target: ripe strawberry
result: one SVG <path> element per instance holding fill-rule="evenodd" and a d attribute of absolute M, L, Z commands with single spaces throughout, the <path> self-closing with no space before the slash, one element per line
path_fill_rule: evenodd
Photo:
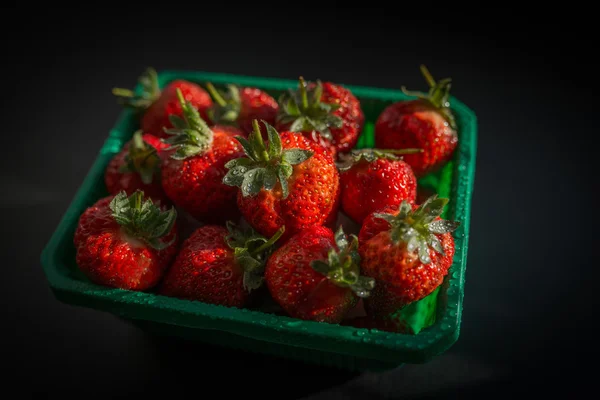
<path fill-rule="evenodd" d="M 446 79 L 436 82 L 425 67 L 421 65 L 421 70 L 431 88 L 427 94 L 416 92 L 409 92 L 402 88 L 406 94 L 419 97 L 414 100 L 397 102 L 384 109 L 377 119 L 375 126 L 375 147 L 389 149 L 414 148 L 424 149 L 423 153 L 407 155 L 404 159 L 412 168 L 418 178 L 435 171 L 450 160 L 458 144 L 457 127 L 449 102 L 449 93 L 451 85 L 451 79 Z"/>
<path fill-rule="evenodd" d="M 405 201 L 399 206 L 389 206 L 380 212 L 373 214 L 366 219 L 359 234 L 360 245 L 359 250 L 362 261 L 363 273 L 375 279 L 376 287 L 369 299 L 365 299 L 365 308 L 370 316 L 386 315 L 411 303 L 422 299 L 433 292 L 443 281 L 452 263 L 455 250 L 452 232 L 460 225 L 456 222 L 441 219 L 440 216 L 448 200 L 433 196 L 419 206 L 411 205 Z"/>
<path fill-rule="evenodd" d="M 272 125 L 274 125 L 279 106 L 276 100 L 266 92 L 257 88 L 247 87 L 239 87 L 235 85 L 227 85 L 227 93 L 219 92 L 211 83 L 207 83 L 206 86 L 213 100 L 213 104 L 207 111 L 208 117 L 213 124 L 230 125 L 236 126 L 248 135 L 252 132 L 253 128 L 252 123 L 253 119 L 263 120 Z M 264 130 L 263 137 L 267 138 Z"/>
<path fill-rule="evenodd" d="M 213 104 L 208 92 L 196 83 L 180 79 L 172 81 L 161 90 L 158 83 L 157 72 L 152 68 L 148 68 L 139 80 L 142 87 L 141 95 L 135 94 L 132 90 L 114 87 L 113 92 L 124 106 L 134 109 L 139 113 L 141 131 L 161 137 L 166 137 L 164 128 L 170 129 L 174 128 L 168 116 L 173 114 L 181 117 L 183 111 L 177 97 L 177 90 L 181 91 L 187 101 L 195 108 L 205 120 L 207 117 L 207 109 Z"/>
<path fill-rule="evenodd" d="M 265 147 L 257 120 L 253 120 L 254 130 L 247 139 L 237 138 L 243 145 L 246 156 L 229 162 L 224 166 L 229 169 L 223 181 L 225 184 L 239 187 L 238 202 L 239 209 L 248 223 L 262 235 L 271 236 L 282 226 L 286 227 L 284 240 L 300 230 L 315 225 L 322 225 L 332 220 L 332 213 L 337 213 L 339 190 L 339 174 L 331 156 L 325 149 L 301 135 L 291 132 L 278 133 L 271 125 L 265 123 L 269 140 L 268 149 Z"/>
<path fill-rule="evenodd" d="M 163 204 L 168 204 L 168 199 L 163 190 L 160 180 L 160 158 L 157 151 L 166 147 L 156 136 L 145 134 L 140 130 L 134 133 L 132 139 L 124 145 L 122 150 L 113 157 L 106 168 L 104 177 L 106 186 L 109 194 L 115 195 L 124 190 L 128 196 L 139 190 L 143 191 L 145 196 L 150 198 L 155 202 Z"/>
<path fill-rule="evenodd" d="M 251 229 L 243 230 L 228 220 L 226 227 L 218 225 L 206 225 L 199 228 L 184 242 L 175 260 L 165 276 L 157 293 L 167 296 L 199 301 L 207 303 L 242 308 L 247 306 L 253 298 L 254 291 L 263 285 L 265 263 L 273 249 L 273 245 L 283 233 L 284 227 L 268 240 Z"/>
<path fill-rule="evenodd" d="M 349 238 L 345 235 L 341 226 L 335 234 L 330 229 L 323 226 L 311 226 L 295 234 L 272 254 L 267 263 L 265 274 L 266 283 L 272 297 L 291 317 L 307 320 L 332 323 L 340 323 L 344 317 L 357 303 L 360 297 L 366 298 L 373 288 L 374 280 L 360 275 L 360 261 L 357 250 L 359 240 L 353 234 Z"/>
<path fill-rule="evenodd" d="M 178 240 L 176 222 L 176 212 L 174 208 L 167 210 L 154 205 L 150 199 L 146 199 L 140 190 L 129 196 L 123 191 L 114 196 L 102 198 L 82 213 L 74 235 L 74 243 L 76 250 L 76 262 L 80 270 L 94 283 L 111 287 L 139 291 L 150 289 L 158 283 L 177 251 Z"/>
<path fill-rule="evenodd" d="M 162 185 L 166 194 L 173 203 L 187 212 L 194 218 L 205 223 L 222 223 L 228 220 L 236 220 L 239 216 L 236 201 L 236 189 L 222 183 L 226 173 L 225 164 L 232 159 L 243 156 L 242 148 L 233 136 L 242 132 L 231 126 L 213 126 L 209 128 L 192 104 L 185 101 L 182 94 L 178 91 L 183 112 L 181 117 L 171 114 L 171 121 L 176 128 L 165 130 L 171 136 L 163 141 L 171 146 L 164 150 L 169 154 L 164 157 L 161 165 L 162 175 Z"/>
<path fill-rule="evenodd" d="M 277 118 L 276 130 L 286 130 L 303 133 L 306 137 L 330 149 L 333 153 L 334 159 L 338 153 L 345 153 L 351 150 L 356 144 L 363 127 L 365 118 L 358 99 L 352 94 L 350 90 L 340 85 L 329 82 L 320 82 L 307 84 L 301 76 L 299 82 L 299 89 L 295 91 L 290 90 L 288 94 L 282 96 L 279 100 L 279 112 Z"/>
<path fill-rule="evenodd" d="M 347 163 L 340 165 L 341 201 L 342 210 L 356 222 L 361 224 L 368 215 L 388 205 L 399 205 L 404 199 L 413 204 L 417 193 L 417 180 L 410 166 L 394 154 L 410 154 L 420 151 L 416 149 L 408 149 L 392 151 L 386 151 L 374 149 L 354 150 L 349 156 Z"/>

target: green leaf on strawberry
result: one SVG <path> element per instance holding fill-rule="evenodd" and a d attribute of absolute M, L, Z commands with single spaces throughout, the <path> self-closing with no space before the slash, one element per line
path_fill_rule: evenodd
<path fill-rule="evenodd" d="M 263 188 L 271 191 L 279 180 L 284 200 L 289 194 L 287 179 L 293 174 L 293 166 L 300 164 L 310 158 L 314 154 L 311 150 L 297 149 L 283 149 L 279 133 L 267 121 L 262 121 L 266 128 L 268 136 L 268 149 L 263 140 L 258 121 L 254 119 L 253 124 L 254 129 L 247 139 L 242 137 L 236 137 L 242 146 L 247 157 L 237 158 L 226 163 L 225 167 L 229 169 L 223 180 L 226 185 L 240 187 L 244 197 L 257 195 Z"/>
<path fill-rule="evenodd" d="M 338 168 L 341 172 L 349 169 L 354 165 L 362 161 L 372 162 L 378 159 L 399 160 L 401 155 L 420 153 L 423 152 L 423 149 L 414 148 L 398 149 L 386 149 L 367 148 L 363 149 L 354 149 L 350 152 L 346 154 L 340 154 L 339 158 L 341 162 L 338 164 Z"/>
<path fill-rule="evenodd" d="M 400 89 L 407 95 L 414 96 L 427 102 L 433 107 L 439 111 L 440 113 L 446 120 L 452 129 L 457 129 L 455 118 L 450 108 L 450 103 L 449 101 L 451 85 L 451 78 L 446 78 L 436 82 L 428 70 L 424 65 L 420 65 L 420 69 L 430 88 L 427 93 L 406 90 L 405 86 Z"/>
<path fill-rule="evenodd" d="M 140 94 L 135 94 L 133 90 L 122 88 L 113 88 L 112 92 L 118 99 L 121 104 L 138 112 L 145 110 L 157 100 L 161 92 L 158 82 L 158 76 L 156 70 L 150 67 L 148 67 L 138 80 L 142 89 Z"/>
<path fill-rule="evenodd" d="M 335 233 L 335 240 L 338 250 L 332 248 L 328 253 L 328 260 L 316 260 L 311 263 L 311 267 L 316 271 L 328 277 L 328 279 L 337 285 L 343 287 L 349 287 L 358 297 L 368 297 L 375 284 L 375 279 L 360 275 L 360 257 L 358 253 L 358 238 L 354 235 L 350 235 L 350 241 L 344 231 L 341 225 Z"/>
<path fill-rule="evenodd" d="M 313 89 L 308 89 L 304 79 L 300 76 L 298 90 L 289 90 L 287 94 L 283 94 L 279 99 L 280 109 L 277 119 L 278 123 L 283 124 L 290 124 L 289 130 L 293 132 L 304 132 L 317 131 L 326 139 L 333 140 L 330 128 L 342 128 L 344 119 L 332 113 L 341 107 L 337 104 L 322 103 L 321 99 L 323 92 L 322 82 L 318 80 Z"/>
<path fill-rule="evenodd" d="M 241 103 L 240 90 L 238 86 L 231 84 L 226 85 L 227 89 L 227 92 L 222 92 L 216 89 L 212 83 L 206 83 L 206 87 L 215 103 L 206 111 L 213 124 L 232 125 L 236 125 L 241 109 Z"/>
<path fill-rule="evenodd" d="M 164 249 L 169 246 L 175 241 L 175 237 L 169 242 L 162 242 L 161 238 L 169 233 L 175 222 L 177 217 L 177 213 L 174 207 L 166 211 L 162 210 L 153 203 L 151 199 L 144 199 L 144 195 L 142 191 L 138 190 L 128 197 L 124 190 L 114 196 L 109 205 L 113 217 L 122 228 L 125 234 L 131 237 L 139 240 L 158 250 Z"/>
<path fill-rule="evenodd" d="M 225 239 L 229 247 L 234 250 L 234 256 L 244 272 L 243 277 L 243 285 L 246 290 L 251 291 L 260 288 L 264 281 L 264 271 L 267 259 L 274 249 L 274 245 L 283 234 L 285 230 L 285 226 L 280 229 L 269 239 L 259 234 L 251 228 L 243 229 L 230 221 L 227 221 L 226 226 L 229 233 Z"/>
<path fill-rule="evenodd" d="M 441 254 L 444 254 L 443 246 L 436 234 L 443 234 L 451 232 L 458 228 L 460 223 L 456 221 L 445 220 L 439 219 L 448 201 L 446 198 L 438 198 L 437 194 L 430 197 L 422 204 L 414 210 L 408 202 L 403 201 L 397 215 L 378 213 L 373 216 L 386 220 L 391 226 L 391 240 L 395 245 L 401 242 L 406 243 L 407 251 L 412 252 L 417 251 L 420 261 L 424 264 L 429 264 L 431 261 L 429 254 L 429 247 Z"/>
<path fill-rule="evenodd" d="M 141 179 L 144 184 L 151 184 L 155 175 L 159 174 L 160 170 L 160 159 L 155 148 L 144 141 L 142 137 L 142 131 L 138 130 L 133 134 L 133 138 L 127 154 L 125 157 L 125 163 L 118 169 L 122 172 L 136 172 L 140 174 Z"/>
<path fill-rule="evenodd" d="M 177 160 L 182 160 L 202 153 L 209 149 L 213 142 L 214 133 L 202 118 L 197 110 L 192 103 L 185 101 L 181 89 L 177 88 L 177 95 L 182 108 L 182 112 L 183 118 L 173 114 L 168 117 L 174 128 L 169 129 L 165 128 L 163 131 L 171 136 L 163 140 L 163 142 L 171 145 L 165 149 L 166 151 L 175 150 L 170 157 Z"/>

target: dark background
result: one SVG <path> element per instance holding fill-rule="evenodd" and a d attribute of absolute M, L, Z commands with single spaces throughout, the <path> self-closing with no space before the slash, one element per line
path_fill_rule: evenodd
<path fill-rule="evenodd" d="M 220 396 L 255 394 L 264 398 L 452 398 L 458 396 L 504 397 L 517 394 L 576 393 L 592 383 L 579 367 L 581 360 L 594 359 L 595 349 L 585 341 L 592 338 L 595 281 L 585 275 L 598 269 L 598 263 L 588 256 L 594 231 L 596 206 L 591 195 L 599 180 L 592 175 L 597 129 L 597 65 L 592 60 L 596 45 L 592 20 L 574 12 L 524 15 L 523 10 L 504 8 L 470 14 L 433 8 L 398 15 L 391 9 L 292 9 L 289 13 L 262 5 L 260 13 L 227 4 L 227 9 L 198 11 L 181 6 L 173 13 L 147 6 L 128 13 L 120 8 L 100 10 L 90 2 L 91 11 L 4 10 L 2 32 L 5 96 L 1 95 L 4 133 L 2 215 L 4 236 L 2 290 L 4 340 L 1 359 L 9 371 L 7 379 L 23 395 L 31 393 L 72 394 L 88 397 L 137 393 L 174 394 L 188 390 L 203 398 L 216 387 Z M 424 62 L 436 78 L 453 77 L 453 93 L 479 115 L 479 140 L 463 320 L 460 339 L 448 352 L 425 365 L 412 365 L 381 374 L 356 374 L 181 342 L 150 337 L 112 316 L 59 303 L 51 295 L 38 257 L 121 110 L 110 92 L 112 86 L 131 87 L 147 65 L 160 69 L 193 69 L 272 77 L 332 80 L 342 83 L 380 87 L 426 89 L 417 67 Z"/>

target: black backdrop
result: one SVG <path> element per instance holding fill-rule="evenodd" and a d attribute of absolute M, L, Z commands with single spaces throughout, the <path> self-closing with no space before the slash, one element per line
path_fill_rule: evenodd
<path fill-rule="evenodd" d="M 9 335 L 2 344 L 2 361 L 8 369 L 7 382 L 23 394 L 38 393 L 113 396 L 135 393 L 174 394 L 186 391 L 203 398 L 216 388 L 222 396 L 255 394 L 265 398 L 447 398 L 463 395 L 494 397 L 545 391 L 582 390 L 588 379 L 574 385 L 572 378 L 584 378 L 577 361 L 593 357 L 593 348 L 584 342 L 593 335 L 594 281 L 584 276 L 598 267 L 588 256 L 596 217 L 591 191 L 599 181 L 592 173 L 597 114 L 593 24 L 584 16 L 562 10 L 548 15 L 524 15 L 522 10 L 491 10 L 473 15 L 430 8 L 396 17 L 391 9 L 342 8 L 327 10 L 297 7 L 286 14 L 280 7 L 251 13 L 251 3 L 243 10 L 230 3 L 223 9 L 193 11 L 180 5 L 172 12 L 147 6 L 129 13 L 120 8 L 100 10 L 92 3 L 88 12 L 4 9 L 2 31 L 4 77 L 3 114 L 3 217 L 2 330 Z M 109 90 L 114 86 L 130 87 L 147 65 L 160 69 L 193 69 L 287 78 L 321 79 L 368 86 L 425 88 L 417 66 L 424 62 L 436 77 L 453 77 L 453 94 L 475 110 L 479 120 L 479 143 L 463 323 L 459 340 L 446 354 L 425 365 L 408 366 L 382 374 L 354 374 L 178 341 L 150 337 L 112 316 L 59 303 L 51 295 L 39 263 L 39 254 L 87 171 L 120 110 Z"/>

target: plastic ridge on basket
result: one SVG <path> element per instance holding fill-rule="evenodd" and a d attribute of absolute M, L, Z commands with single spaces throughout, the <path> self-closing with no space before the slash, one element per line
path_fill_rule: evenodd
<path fill-rule="evenodd" d="M 137 126 L 135 115 L 131 110 L 123 110 L 69 206 L 42 253 L 41 262 L 49 284 L 56 298 L 63 302 L 109 312 L 135 322 L 140 326 L 164 334 L 193 338 L 246 350 L 262 352 L 305 361 L 355 370 L 375 370 L 391 368 L 406 363 L 418 363 L 425 362 L 447 350 L 458 339 L 462 312 L 470 219 L 470 206 L 474 180 L 477 140 L 477 121 L 475 113 L 457 99 L 451 96 L 450 103 L 458 124 L 459 144 L 453 158 L 443 169 L 418 180 L 421 185 L 435 189 L 439 195 L 451 199 L 443 215 L 461 222 L 459 228 L 453 233 L 456 248 L 453 264 L 437 295 L 437 316 L 434 324 L 415 335 L 384 332 L 339 325 L 300 320 L 250 309 L 239 309 L 168 297 L 149 292 L 138 292 L 108 288 L 91 283 L 79 272 L 75 262 L 75 251 L 72 239 L 80 214 L 97 200 L 107 194 L 103 179 L 104 169 L 112 157 L 131 137 Z M 164 71 L 158 74 L 160 87 L 175 79 L 184 79 L 200 83 L 210 81 L 216 86 L 229 83 L 258 87 L 275 95 L 287 89 L 297 87 L 297 80 L 288 80 L 194 71 Z M 357 148 L 372 147 L 374 121 L 384 107 L 396 101 L 411 98 L 399 90 L 346 85 L 358 98 L 367 118 Z"/>

